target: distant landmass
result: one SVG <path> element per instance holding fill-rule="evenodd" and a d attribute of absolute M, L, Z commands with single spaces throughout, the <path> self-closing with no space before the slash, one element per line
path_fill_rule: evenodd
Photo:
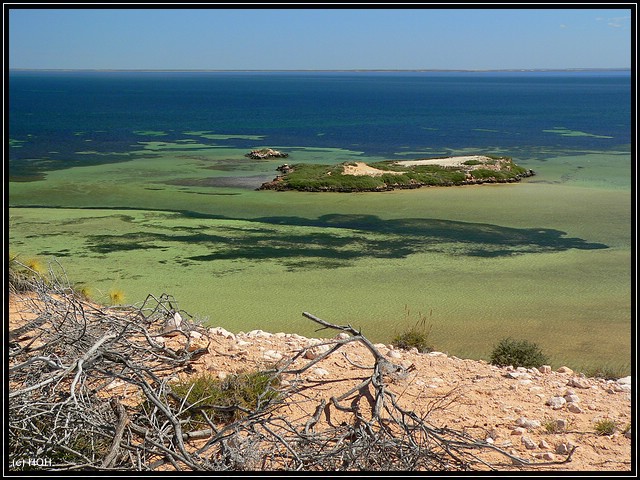
<path fill-rule="evenodd" d="M 619 71 L 629 72 L 632 70 L 626 67 L 600 68 L 594 68 L 586 67 L 584 68 L 549 68 L 527 69 L 523 68 L 515 69 L 86 69 L 80 68 L 76 69 L 26 68 L 10 68 L 9 71 L 40 71 L 63 72 L 289 72 L 293 73 L 298 72 L 445 72 L 552 72 L 587 72 L 596 71 L 600 72 Z"/>

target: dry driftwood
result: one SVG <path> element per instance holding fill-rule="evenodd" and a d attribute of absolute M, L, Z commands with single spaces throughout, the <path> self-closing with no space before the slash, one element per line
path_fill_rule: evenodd
<path fill-rule="evenodd" d="M 453 471 L 498 470 L 505 465 L 518 465 L 531 469 L 538 465 L 569 462 L 573 451 L 561 462 L 530 463 L 462 431 L 431 426 L 426 416 L 401 407 L 388 382 L 406 374 L 401 366 L 389 362 L 364 335 L 350 326 L 334 325 L 306 312 L 302 314 L 322 328 L 346 333 L 324 343 L 330 348 L 313 360 L 305 360 L 306 347 L 268 372 L 272 379 L 290 377 L 289 385 L 253 410 L 246 410 L 234 422 L 213 421 L 204 409 L 198 409 L 171 390 L 170 379 L 178 373 L 190 371 L 192 362 L 209 349 L 190 347 L 192 329 L 207 335 L 205 330 L 180 310 L 183 321 L 175 331 L 183 348 L 171 349 L 161 340 L 167 323 L 178 311 L 175 300 L 169 295 L 149 296 L 140 307 L 99 307 L 76 294 L 58 269 L 50 268 L 48 278 L 34 276 L 29 287 L 30 294 L 22 296 L 22 309 L 31 312 L 35 320 L 9 332 L 9 380 L 8 411 L 9 451 L 11 458 L 46 458 L 48 471 L 150 471 L 154 470 L 207 471 L 287 470 L 292 471 Z M 304 396 L 304 382 L 298 381 L 301 375 L 351 342 L 361 342 L 372 355 L 372 365 L 353 365 L 370 372 L 341 396 L 317 400 L 306 422 L 292 422 L 283 411 Z M 318 429 L 321 416 L 333 409 L 348 413 L 352 421 Z M 199 410 L 208 424 L 198 430 L 188 429 L 188 413 Z M 118 395 L 115 386 L 129 387 L 129 395 Z M 213 406 L 214 410 L 234 410 L 240 406 Z M 365 398 L 371 408 L 360 407 Z"/>

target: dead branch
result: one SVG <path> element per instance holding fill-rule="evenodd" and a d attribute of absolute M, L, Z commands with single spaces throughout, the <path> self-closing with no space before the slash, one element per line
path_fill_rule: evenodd
<path fill-rule="evenodd" d="M 277 396 L 267 395 L 275 387 L 269 386 L 254 410 L 236 406 L 192 404 L 172 390 L 172 379 L 181 373 L 188 373 L 192 363 L 209 348 L 191 344 L 193 330 L 206 338 L 208 332 L 177 307 L 177 303 L 170 295 L 148 296 L 140 307 L 109 308 L 94 304 L 73 292 L 62 270 L 51 270 L 49 278 L 32 278 L 22 307 L 36 319 L 10 332 L 8 413 L 9 453 L 14 457 L 51 458 L 50 471 L 149 471 L 160 469 L 199 471 L 287 470 L 298 471 L 450 471 L 498 470 L 500 466 L 490 459 L 498 455 L 513 464 L 530 467 L 570 461 L 573 449 L 563 461 L 538 463 L 522 459 L 463 432 L 433 426 L 428 419 L 401 405 L 391 385 L 394 375 L 405 373 L 403 367 L 388 361 L 366 337 L 352 327 L 335 325 L 306 312 L 302 315 L 324 328 L 349 333 L 349 337 L 327 340 L 328 349 L 310 361 L 304 358 L 308 347 L 268 372 L 271 379 L 292 378 L 288 388 L 279 390 Z M 365 346 L 373 358 L 370 365 L 355 364 L 342 352 L 350 363 L 368 373 L 351 381 L 343 394 L 315 400 L 305 395 L 305 383 L 298 380 L 300 376 L 353 341 Z M 304 421 L 295 421 L 287 416 L 287 409 L 303 402 L 313 402 Z M 238 413 L 233 421 L 214 421 L 207 413 L 208 409 Z M 193 411 L 203 415 L 206 428 L 193 429 L 188 422 Z M 454 397 L 449 395 L 448 402 L 433 400 L 434 409 L 447 407 Z M 349 418 L 337 425 L 330 422 L 333 413 Z M 181 318 L 181 324 L 168 329 L 167 325 Z"/>

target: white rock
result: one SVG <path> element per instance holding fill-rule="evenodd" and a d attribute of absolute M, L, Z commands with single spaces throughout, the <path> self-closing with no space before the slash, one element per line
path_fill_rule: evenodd
<path fill-rule="evenodd" d="M 182 316 L 177 312 L 175 312 L 174 315 L 166 319 L 163 328 L 163 334 L 170 336 L 174 336 L 179 334 L 178 329 L 179 331 L 182 321 Z"/>
<path fill-rule="evenodd" d="M 190 338 L 195 339 L 197 340 L 202 338 L 204 336 L 199 332 L 195 331 L 191 331 L 189 334 Z"/>
<path fill-rule="evenodd" d="M 567 409 L 569 412 L 576 413 L 583 413 L 583 411 L 581 407 L 576 403 L 570 403 L 567 405 Z"/>
<path fill-rule="evenodd" d="M 590 388 L 591 386 L 590 382 L 585 378 L 575 377 L 574 377 L 569 380 L 568 385 L 571 386 L 579 388 L 586 389 Z"/>
<path fill-rule="evenodd" d="M 298 334 L 292 333 L 294 334 L 289 334 L 289 338 L 300 341 L 307 341 L 309 340 L 305 337 Z"/>
<path fill-rule="evenodd" d="M 547 365 L 544 365 L 539 368 L 540 373 L 545 374 L 549 374 L 553 371 L 552 370 L 551 366 Z"/>
<path fill-rule="evenodd" d="M 255 330 L 253 330 L 247 333 L 246 336 L 251 337 L 256 337 L 267 338 L 272 336 L 272 334 L 259 329 Z"/>
<path fill-rule="evenodd" d="M 350 338 L 352 336 L 346 332 L 340 332 L 342 333 L 338 333 L 334 338 L 336 340 L 345 340 Z"/>
<path fill-rule="evenodd" d="M 555 424 L 556 422 L 556 429 L 559 431 L 566 431 L 568 427 L 569 422 L 565 419 L 556 419 Z"/>
<path fill-rule="evenodd" d="M 531 420 L 527 419 L 524 417 L 520 417 L 516 422 L 517 425 L 527 429 L 531 429 L 538 428 L 541 426 L 541 422 L 537 420 Z"/>
<path fill-rule="evenodd" d="M 623 377 L 617 380 L 616 381 L 617 384 L 622 385 L 631 385 L 632 383 L 631 376 L 626 376 L 628 377 Z"/>
<path fill-rule="evenodd" d="M 548 401 L 547 399 L 546 405 L 550 406 L 555 410 L 562 408 L 566 403 L 566 401 L 563 397 L 559 397 L 555 396 L 557 397 L 551 397 Z"/>
<path fill-rule="evenodd" d="M 232 333 L 221 327 L 214 327 L 216 328 L 211 328 L 209 329 L 209 333 L 213 335 L 221 336 L 228 339 L 235 340 L 236 338 L 235 334 Z"/>
<path fill-rule="evenodd" d="M 110 390 L 116 388 L 120 387 L 126 384 L 125 383 L 123 380 L 116 379 L 112 381 L 105 387 L 105 388 Z"/>
<path fill-rule="evenodd" d="M 247 341 L 241 340 L 237 340 L 236 345 L 239 347 L 244 347 L 252 345 L 252 343 Z"/>
<path fill-rule="evenodd" d="M 532 450 L 537 448 L 537 444 L 534 442 L 529 438 L 525 436 L 524 435 L 521 439 L 521 442 L 527 449 Z"/>
<path fill-rule="evenodd" d="M 390 350 L 387 354 L 388 357 L 398 359 L 402 357 L 402 354 L 396 350 Z"/>
<path fill-rule="evenodd" d="M 573 403 L 578 403 L 580 402 L 580 398 L 577 395 L 573 394 L 568 394 L 563 397 L 566 401 L 566 402 L 570 404 Z"/>
<path fill-rule="evenodd" d="M 555 370 L 559 373 L 562 373 L 573 374 L 573 370 L 568 367 L 564 366 L 563 366 Z"/>
<path fill-rule="evenodd" d="M 320 356 L 328 351 L 329 351 L 330 347 L 329 345 L 316 345 L 312 347 L 308 349 L 307 349 L 304 355 L 304 358 L 308 359 L 313 360 Z"/>
<path fill-rule="evenodd" d="M 320 368 L 319 367 L 314 369 L 313 368 L 312 373 L 315 375 L 319 377 L 321 377 L 329 375 L 329 373 L 326 369 Z"/>
<path fill-rule="evenodd" d="M 534 454 L 535 457 L 542 460 L 549 461 L 553 461 L 555 458 L 553 454 L 549 452 L 541 452 L 543 453 L 538 453 Z"/>
<path fill-rule="evenodd" d="M 283 358 L 283 356 L 280 352 L 273 350 L 266 350 L 263 354 L 263 358 L 267 360 L 270 360 L 277 361 Z"/>

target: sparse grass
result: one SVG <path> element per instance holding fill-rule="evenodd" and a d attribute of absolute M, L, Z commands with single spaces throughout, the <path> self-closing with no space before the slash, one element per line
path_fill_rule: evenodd
<path fill-rule="evenodd" d="M 229 422 L 243 417 L 245 412 L 261 410 L 279 397 L 279 393 L 276 389 L 280 381 L 267 372 L 254 372 L 231 375 L 221 380 L 209 373 L 205 373 L 179 381 L 171 386 L 172 392 L 192 406 L 184 410 L 180 417 L 189 423 L 194 429 L 209 426 L 204 417 L 203 412 L 213 421 Z"/>
<path fill-rule="evenodd" d="M 616 380 L 623 377 L 629 375 L 631 370 L 630 365 L 602 365 L 600 366 L 587 368 L 582 371 L 586 377 L 590 377 L 601 378 L 607 380 Z"/>
<path fill-rule="evenodd" d="M 123 304 L 125 299 L 125 295 L 123 291 L 120 289 L 114 288 L 109 291 L 109 298 L 112 305 L 121 305 Z"/>
<path fill-rule="evenodd" d="M 596 434 L 603 436 L 607 435 L 611 435 L 617 430 L 617 426 L 616 422 L 610 419 L 603 419 L 596 422 L 594 427 Z"/>
<path fill-rule="evenodd" d="M 394 347 L 408 350 L 415 347 L 420 353 L 427 353 L 434 350 L 429 341 L 429 336 L 431 331 L 432 325 L 427 326 L 426 323 L 427 318 L 419 312 L 418 315 L 419 317 L 415 324 L 406 331 L 396 335 L 391 342 Z M 410 310 L 405 305 L 405 320 L 410 317 Z M 430 316 L 432 315 L 432 311 L 430 311 Z"/>
<path fill-rule="evenodd" d="M 549 359 L 541 350 L 537 344 L 524 340 L 515 340 L 511 338 L 504 338 L 493 349 L 490 360 L 491 364 L 499 366 L 507 366 L 531 368 L 548 364 Z"/>
<path fill-rule="evenodd" d="M 40 275 L 43 275 L 46 271 L 46 270 L 42 262 L 39 258 L 30 258 L 26 260 L 25 265 L 28 269 Z"/>
<path fill-rule="evenodd" d="M 18 254 L 9 253 L 8 271 L 9 277 L 9 287 L 12 291 L 20 293 L 28 291 L 32 288 L 33 281 L 42 276 L 45 271 L 44 267 L 39 259 L 35 258 L 30 258 L 25 261 L 21 261 Z"/>
<path fill-rule="evenodd" d="M 76 294 L 82 299 L 88 301 L 90 301 L 94 295 L 94 292 L 92 288 L 84 284 L 80 283 L 75 285 L 74 285 L 73 289 Z"/>
<path fill-rule="evenodd" d="M 546 432 L 546 433 L 551 434 L 557 434 L 566 432 L 568 429 L 568 423 L 563 425 L 563 422 L 560 422 L 556 419 L 548 418 L 542 421 L 542 426 Z"/>

